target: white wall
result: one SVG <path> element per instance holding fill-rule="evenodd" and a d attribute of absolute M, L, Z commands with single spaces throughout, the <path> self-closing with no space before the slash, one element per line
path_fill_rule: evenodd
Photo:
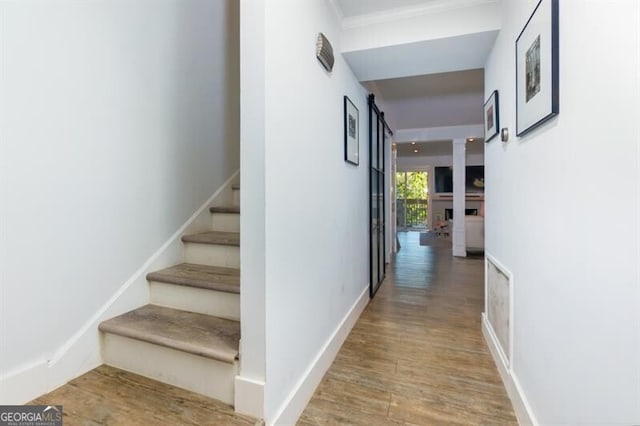
<path fill-rule="evenodd" d="M 241 318 L 240 367 L 235 386 L 235 408 L 240 412 L 260 418 L 264 416 L 264 384 L 266 376 L 265 350 L 266 346 L 265 323 L 265 266 L 266 256 L 265 209 L 266 205 L 265 180 L 265 37 L 265 0 L 240 0 L 240 36 L 241 68 L 240 72 L 241 88 L 241 178 L 242 182 L 241 199 L 242 212 L 241 217 Z"/>
<path fill-rule="evenodd" d="M 237 7 L 233 1 L 179 0 L 34 0 L 0 2 L 2 45 L 0 112 L 1 123 L 0 156 L 1 243 L 0 376 L 7 376 L 51 357 L 239 167 L 238 129 L 239 125 Z"/>
<path fill-rule="evenodd" d="M 266 294 L 267 382 L 265 417 L 271 418 L 304 374 L 353 304 L 368 284 L 368 217 L 367 116 L 366 91 L 357 81 L 341 56 L 339 25 L 328 3 L 323 0 L 300 2 L 296 0 L 283 0 L 276 5 L 270 4 L 266 11 L 266 189 L 267 279 Z M 349 96 L 359 110 L 360 165 L 356 167 L 344 162 L 343 95 Z M 315 42 L 318 32 L 323 32 L 334 45 L 336 63 L 332 74 L 327 74 L 315 58 Z"/>
<path fill-rule="evenodd" d="M 252 269 L 250 287 L 257 288 L 264 275 L 264 326 L 266 355 L 243 352 L 242 363 L 258 370 L 261 362 L 265 365 L 264 416 L 267 422 L 289 418 L 291 402 L 312 389 L 300 390 L 330 340 L 352 307 L 368 287 L 368 222 L 367 197 L 368 183 L 367 114 L 366 91 L 357 81 L 340 55 L 340 27 L 329 3 L 324 0 L 270 2 L 266 8 L 264 0 L 247 0 L 242 3 L 242 16 L 250 16 L 262 22 L 242 33 L 242 49 L 264 49 L 264 71 L 256 64 L 242 64 L 243 101 L 246 81 L 257 103 L 256 109 L 242 110 L 242 179 L 244 188 L 250 181 L 265 190 L 264 217 L 242 217 L 243 232 L 247 226 L 265 235 L 264 272 L 259 267 Z M 360 163 L 357 167 L 344 162 L 343 95 L 348 95 L 359 110 Z M 327 74 L 315 57 L 315 45 L 318 32 L 323 32 L 333 44 L 336 60 L 333 72 Z M 243 345 L 253 345 L 263 337 L 255 334 L 249 338 L 243 332 Z M 264 157 L 255 168 L 244 168 L 245 160 L 259 162 L 262 146 Z M 258 313 L 247 319 L 258 324 L 262 313 Z M 264 135 L 250 129 L 264 125 Z M 243 194 L 243 210 L 251 202 Z M 243 299 L 243 331 L 246 310 Z M 243 291 L 247 278 L 243 269 Z M 242 257 L 250 250 L 243 246 Z M 261 208 L 260 201 L 251 204 Z"/>
<path fill-rule="evenodd" d="M 513 136 L 507 145 L 496 139 L 486 146 L 486 250 L 512 273 L 514 281 L 514 347 L 512 375 L 520 383 L 521 395 L 538 424 L 640 424 L 640 303 L 639 270 L 639 130 L 639 4 L 634 0 L 590 1 L 560 0 L 560 116 L 524 137 L 515 138 L 515 79 L 514 42 L 537 2 L 504 2 L 503 28 L 485 68 L 485 95 L 498 88 L 500 95 L 501 127 L 509 127 Z"/>
<path fill-rule="evenodd" d="M 456 93 L 438 96 L 414 96 L 410 98 L 388 100 L 386 104 L 394 111 L 398 128 L 410 129 L 417 126 L 426 127 L 454 126 L 458 123 L 482 123 L 483 119 L 482 114 L 483 110 L 484 96 L 481 86 L 477 93 Z"/>

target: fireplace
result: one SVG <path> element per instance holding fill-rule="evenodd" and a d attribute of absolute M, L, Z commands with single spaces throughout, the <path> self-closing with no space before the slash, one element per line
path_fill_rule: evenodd
<path fill-rule="evenodd" d="M 445 208 L 445 220 L 448 220 L 453 218 L 453 208 Z M 477 216 L 478 214 L 478 209 L 476 208 L 474 209 L 465 209 L 465 215 L 470 215 Z"/>

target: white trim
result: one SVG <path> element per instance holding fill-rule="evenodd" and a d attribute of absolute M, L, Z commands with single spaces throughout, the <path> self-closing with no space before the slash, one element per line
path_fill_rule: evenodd
<path fill-rule="evenodd" d="M 484 267 L 484 307 L 482 316 L 484 317 L 487 314 L 488 310 L 488 260 L 491 256 L 489 254 L 485 252 Z"/>
<path fill-rule="evenodd" d="M 429 14 L 438 13 L 445 11 L 482 5 L 496 3 L 498 0 L 442 0 L 438 1 L 434 1 L 421 5 L 397 8 L 348 17 L 342 20 L 342 25 L 343 29 L 350 29 L 407 19 Z"/>
<path fill-rule="evenodd" d="M 508 269 L 490 253 L 485 253 L 485 315 L 488 310 L 487 302 L 488 278 L 487 272 L 488 268 L 487 262 L 492 262 L 507 278 L 509 282 L 509 343 L 507 364 L 513 370 L 514 356 L 514 340 L 515 318 L 514 299 L 515 301 L 514 292 L 514 280 L 513 275 L 509 269 Z"/>
<path fill-rule="evenodd" d="M 239 169 L 191 216 L 191 217 L 131 276 L 118 290 L 85 324 L 82 328 L 78 331 L 59 349 L 55 353 L 49 362 L 49 365 L 55 365 L 80 338 L 80 337 L 91 329 L 96 327 L 99 322 L 104 318 L 104 315 L 107 311 L 125 291 L 141 278 L 146 279 L 146 274 L 151 271 L 152 265 L 168 250 L 171 245 L 177 241 L 181 241 L 182 236 L 192 223 L 194 223 L 199 216 L 208 209 L 215 199 L 219 196 L 221 192 L 229 186 L 239 173 Z M 180 260 L 176 258 L 176 263 Z"/>
<path fill-rule="evenodd" d="M 482 315 L 482 329 L 485 340 L 499 372 L 508 395 L 512 403 L 519 425 L 525 425 L 538 426 L 539 424 L 517 378 L 512 369 L 509 369 L 505 356 L 498 342 L 498 340 L 484 312 Z"/>
<path fill-rule="evenodd" d="M 509 355 L 510 367 L 512 371 L 514 367 L 514 350 L 515 344 L 514 340 L 515 334 L 515 316 L 514 299 L 515 301 L 514 292 L 515 294 L 514 285 L 514 281 L 513 276 L 510 271 L 502 269 L 504 273 L 505 271 L 509 280 L 509 322 L 510 320 L 509 329 Z"/>
<path fill-rule="evenodd" d="M 483 331 L 489 335 L 485 335 L 490 349 L 495 360 L 496 356 L 500 359 L 495 361 L 501 374 L 504 382 L 505 378 L 503 374 L 508 374 L 509 362 L 507 357 L 500 343 L 490 322 L 489 321 L 486 313 L 482 314 Z"/>
<path fill-rule="evenodd" d="M 398 129 L 394 134 L 395 143 L 400 143 L 416 141 L 420 142 L 429 141 L 437 141 L 446 140 L 474 138 L 484 138 L 484 127 L 481 123 L 476 125 L 447 126 L 441 127 L 420 128 L 410 129 Z"/>
<path fill-rule="evenodd" d="M 102 358 L 100 350 L 100 337 L 97 327 L 102 320 L 115 316 L 143 305 L 149 302 L 149 290 L 146 278 L 148 272 L 175 264 L 181 260 L 182 250 L 181 236 L 185 233 L 200 229 L 209 229 L 211 220 L 208 209 L 216 198 L 230 191 L 231 185 L 239 174 L 237 170 L 150 258 L 66 341 L 50 355 L 45 354 L 45 358 L 6 373 L 0 377 L 0 405 L 17 405 L 25 403 L 60 386 L 102 364 Z"/>
<path fill-rule="evenodd" d="M 11 372 L 0 377 L 0 405 L 21 405 L 56 387 L 49 385 L 47 362 L 45 359 L 41 359 Z"/>
<path fill-rule="evenodd" d="M 113 334 L 106 332 L 103 336 L 102 352 L 105 364 L 117 368 L 219 400 L 229 405 L 233 404 L 234 393 L 233 388 L 238 369 L 237 362 L 230 363 L 209 358 L 184 351 L 136 339 Z"/>
<path fill-rule="evenodd" d="M 354 325 L 369 302 L 369 289 L 367 285 L 347 314 L 329 338 L 321 350 L 276 413 L 273 419 L 267 419 L 266 425 L 292 425 L 296 423 L 331 364 Z"/>
<path fill-rule="evenodd" d="M 260 419 L 264 417 L 264 392 L 265 382 L 262 380 L 256 380 L 240 376 L 236 376 L 235 381 L 235 398 L 234 408 L 237 413 L 251 416 Z"/>

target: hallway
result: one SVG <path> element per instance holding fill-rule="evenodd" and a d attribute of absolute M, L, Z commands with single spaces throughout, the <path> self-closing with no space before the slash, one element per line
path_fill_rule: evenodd
<path fill-rule="evenodd" d="M 432 239 L 429 246 L 419 246 L 419 232 L 407 232 L 398 234 L 402 248 L 388 270 L 386 279 L 376 296 L 359 319 L 300 419 L 299 425 L 338 424 L 360 424 L 364 425 L 397 424 L 429 425 L 434 424 L 516 424 L 515 414 L 482 336 L 480 319 L 483 308 L 483 260 L 479 258 L 452 258 L 448 241 Z"/>
<path fill-rule="evenodd" d="M 483 308 L 483 261 L 479 258 L 451 258 L 449 240 L 429 239 L 430 246 L 419 246 L 419 232 L 402 232 L 399 236 L 402 247 L 377 295 L 362 314 L 300 419 L 298 425 L 431 425 L 516 424 L 513 410 L 481 334 L 480 315 Z M 31 402 L 45 405 L 60 404 L 64 406 L 64 423 L 71 424 L 113 425 L 126 424 L 180 424 L 253 425 L 255 420 L 234 413 L 231 407 L 206 397 L 107 366 L 102 366 Z"/>

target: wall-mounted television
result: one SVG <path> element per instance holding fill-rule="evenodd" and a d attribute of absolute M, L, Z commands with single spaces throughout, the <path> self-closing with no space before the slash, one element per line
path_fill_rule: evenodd
<path fill-rule="evenodd" d="M 484 193 L 484 166 L 466 166 L 465 171 L 465 193 Z M 434 171 L 435 179 L 435 193 L 453 193 L 453 167 L 435 167 Z"/>

